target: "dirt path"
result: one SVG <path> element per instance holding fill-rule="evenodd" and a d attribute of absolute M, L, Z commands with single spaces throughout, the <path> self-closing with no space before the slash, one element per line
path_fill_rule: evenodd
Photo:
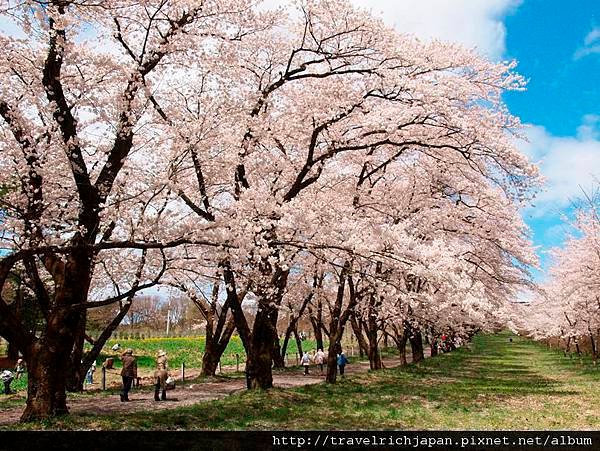
<path fill-rule="evenodd" d="M 204 381 L 200 383 L 181 385 L 166 394 L 170 398 L 165 402 L 157 402 L 153 400 L 153 390 L 146 384 L 130 391 L 130 402 L 126 403 L 119 402 L 119 394 L 107 394 L 99 391 L 97 395 L 88 395 L 71 398 L 68 403 L 71 414 L 92 411 L 97 414 L 107 414 L 124 413 L 138 411 L 156 411 L 192 405 L 200 402 L 223 398 L 237 391 L 245 390 L 245 381 L 242 377 L 238 379 L 216 379 L 212 381 Z M 302 375 L 303 370 L 279 372 L 274 372 L 274 386 L 278 388 L 289 388 L 320 383 L 324 381 L 324 376 L 319 375 L 318 369 L 313 365 L 309 376 Z M 0 425 L 6 426 L 17 422 L 23 410 L 23 407 L 15 407 L 4 409 L 0 408 Z M 346 368 L 346 373 L 350 375 L 369 371 L 369 361 L 362 361 L 349 364 Z M 384 360 L 384 367 L 389 368 L 400 365 L 398 358 Z M 185 376 L 192 378 L 200 372 L 188 371 Z"/>

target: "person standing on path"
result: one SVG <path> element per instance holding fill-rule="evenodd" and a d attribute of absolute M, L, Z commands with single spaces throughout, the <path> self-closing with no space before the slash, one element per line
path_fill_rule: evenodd
<path fill-rule="evenodd" d="M 322 349 L 319 349 L 315 355 L 315 362 L 318 366 L 319 364 L 320 374 L 323 375 L 324 369 L 325 354 Z"/>
<path fill-rule="evenodd" d="M 309 352 L 304 352 L 304 353 L 301 360 L 301 364 L 303 365 L 304 369 L 304 375 L 309 375 L 310 357 L 308 353 Z"/>
<path fill-rule="evenodd" d="M 133 357 L 133 350 L 129 348 L 122 354 L 121 358 L 123 365 L 121 372 L 123 386 L 121 394 L 120 393 L 121 402 L 129 401 L 128 394 L 131 387 L 134 379 L 137 378 L 137 363 L 135 357 Z"/>
<path fill-rule="evenodd" d="M 154 373 L 155 390 L 154 397 L 154 401 L 166 400 L 166 382 L 168 375 L 168 362 L 166 352 L 160 349 L 157 355 L 157 368 Z M 162 391 L 161 396 L 159 399 L 159 391 Z"/>
<path fill-rule="evenodd" d="M 8 370 L 5 370 L 1 373 L 0 378 L 2 379 L 4 386 L 4 394 L 8 395 L 12 393 L 11 390 L 10 386 L 14 378 L 14 376 L 12 372 Z"/>
<path fill-rule="evenodd" d="M 94 360 L 91 365 L 86 374 L 86 382 L 88 385 L 93 384 L 93 379 L 94 373 L 96 370 L 96 361 Z"/>
<path fill-rule="evenodd" d="M 24 359 L 20 358 L 17 361 L 15 369 L 15 380 L 17 380 L 21 378 L 21 377 L 25 372 L 26 371 Z"/>
<path fill-rule="evenodd" d="M 340 376 L 344 378 L 344 375 L 345 367 L 348 362 L 348 360 L 345 355 L 342 351 L 337 357 L 337 364 L 339 368 Z"/>

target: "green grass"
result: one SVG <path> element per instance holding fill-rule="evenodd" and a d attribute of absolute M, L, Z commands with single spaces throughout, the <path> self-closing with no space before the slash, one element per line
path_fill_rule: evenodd
<path fill-rule="evenodd" d="M 205 337 L 186 337 L 180 338 L 172 337 L 167 338 L 125 339 L 111 339 L 106 344 L 97 360 L 99 365 L 108 357 L 114 358 L 114 367 L 121 368 L 120 351 L 115 352 L 110 349 L 115 343 L 119 343 L 122 350 L 131 347 L 134 351 L 140 368 L 154 368 L 156 364 L 156 355 L 159 349 L 165 350 L 168 354 L 170 368 L 179 368 L 184 361 L 187 368 L 201 368 L 202 356 L 205 344 Z M 235 365 L 237 352 L 240 356 L 240 362 L 245 362 L 245 353 L 240 338 L 233 336 L 223 356 L 222 365 Z M 11 389 L 18 392 L 19 400 L 14 397 L 8 399 L 0 396 L 0 406 L 5 407 L 16 403 L 23 402 L 27 388 L 27 374 L 22 379 L 13 381 Z M 290 344 L 288 352 L 296 352 L 296 342 Z M 97 383 L 100 377 L 98 370 L 95 375 Z M 87 350 L 91 346 L 86 345 Z"/>
<path fill-rule="evenodd" d="M 121 368 L 120 353 L 127 348 L 132 348 L 137 359 L 138 367 L 147 369 L 155 368 L 157 351 L 162 349 L 166 351 L 168 355 L 170 368 L 174 369 L 179 368 L 184 361 L 187 368 L 201 368 L 205 341 L 204 337 L 178 337 L 134 339 L 114 339 L 108 340 L 97 360 L 99 365 L 108 357 L 114 358 L 114 368 Z M 246 356 L 243 346 L 239 337 L 233 336 L 230 341 L 221 359 L 222 365 L 236 365 L 236 352 L 239 356 L 240 367 L 242 371 Z M 27 373 L 20 380 L 13 381 L 11 389 L 17 392 L 18 396 L 6 397 L 0 396 L 0 407 L 4 408 L 24 403 L 27 387 Z M 295 365 L 296 342 L 292 339 L 288 344 L 287 352 L 289 356 L 289 365 Z M 302 342 L 305 349 L 312 350 L 316 348 L 316 342 L 312 340 L 306 340 Z M 121 351 L 112 351 L 111 347 L 118 342 L 121 346 Z M 100 375 L 98 370 L 95 375 L 96 382 L 99 382 Z M 90 347 L 86 343 L 86 350 Z"/>
<path fill-rule="evenodd" d="M 346 379 L 335 385 L 322 384 L 286 390 L 276 389 L 265 392 L 242 392 L 220 400 L 172 410 L 168 413 L 140 412 L 128 414 L 126 424 L 120 415 L 99 416 L 91 413 L 39 423 L 18 426 L 18 428 L 47 429 L 220 429 L 228 430 L 247 429 L 306 429 L 343 430 L 370 429 L 541 429 L 597 429 L 600 422 L 600 370 L 587 362 L 571 359 L 530 341 L 504 333 L 476 337 L 470 349 L 463 349 L 427 360 L 418 365 L 373 372 Z"/>
<path fill-rule="evenodd" d="M 159 349 L 168 352 L 169 366 L 173 368 L 179 367 L 184 361 L 187 368 L 201 368 L 202 357 L 205 346 L 205 337 L 175 337 L 169 338 L 122 339 L 112 339 L 107 342 L 98 359 L 99 363 L 110 357 L 115 358 L 115 367 L 119 368 L 121 363 L 118 358 L 123 349 L 132 348 L 137 359 L 138 366 L 144 368 L 153 368 L 156 364 L 156 355 Z M 245 362 L 246 355 L 243 346 L 239 337 L 233 336 L 230 341 L 221 359 L 222 365 L 236 365 L 236 354 L 239 355 L 240 363 Z M 288 345 L 287 352 L 290 356 L 290 363 L 297 350 L 296 343 L 292 339 Z M 315 349 L 316 343 L 311 340 L 305 340 L 302 345 L 308 349 Z M 110 348 L 117 342 L 121 345 L 121 351 L 114 352 Z"/>

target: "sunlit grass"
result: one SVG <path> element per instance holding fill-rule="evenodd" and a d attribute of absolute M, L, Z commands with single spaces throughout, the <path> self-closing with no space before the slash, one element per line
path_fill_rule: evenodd
<path fill-rule="evenodd" d="M 125 425 L 120 416 L 85 414 L 38 424 L 26 425 L 19 428 L 82 429 L 323 429 L 331 430 L 378 429 L 597 429 L 600 424 L 600 371 L 587 362 L 571 359 L 535 343 L 505 334 L 477 336 L 470 349 L 463 349 L 425 361 L 421 364 L 369 373 L 348 378 L 335 385 L 321 384 L 286 390 L 278 389 L 234 394 L 224 399 L 172 410 L 167 413 L 131 412 Z"/>
<path fill-rule="evenodd" d="M 112 339 L 107 341 L 97 361 L 102 362 L 108 357 L 115 358 L 115 367 L 119 368 L 121 364 L 118 358 L 121 352 L 127 348 L 131 348 L 136 356 L 139 367 L 154 367 L 156 355 L 159 350 L 163 350 L 167 352 L 169 360 L 169 364 L 172 368 L 180 367 L 183 362 L 189 368 L 200 368 L 205 347 L 205 337 L 180 337 L 132 339 Z M 243 346 L 239 337 L 235 336 L 230 340 L 221 360 L 221 365 L 236 365 L 239 357 L 240 364 L 245 362 L 246 355 Z M 288 345 L 287 351 L 291 363 L 295 362 L 295 356 L 297 349 L 295 341 L 291 340 Z M 313 340 L 304 340 L 303 345 L 308 349 L 314 349 L 316 345 Z M 112 351 L 111 347 L 117 343 L 121 346 L 121 351 Z"/>

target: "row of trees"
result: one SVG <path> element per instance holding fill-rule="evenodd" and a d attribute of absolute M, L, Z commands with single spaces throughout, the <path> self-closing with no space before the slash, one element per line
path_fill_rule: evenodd
<path fill-rule="evenodd" d="M 136 297 L 125 317 L 122 321 L 118 330 L 122 336 L 164 336 L 171 335 L 198 334 L 203 332 L 203 318 L 197 308 L 184 296 L 163 295 L 162 290 L 154 294 L 143 294 Z M 87 322 L 87 329 L 92 340 L 111 322 L 116 312 L 112 305 L 89 311 Z"/>
<path fill-rule="evenodd" d="M 530 333 L 533 338 L 541 340 L 558 338 L 569 353 L 573 348 L 580 354 L 582 341 L 588 344 L 594 363 L 598 358 L 598 342 L 600 335 L 600 220 L 597 196 L 586 196 L 585 202 L 576 208 L 575 219 L 569 226 L 570 232 L 563 247 L 552 252 L 553 263 L 546 280 L 533 303 L 519 308 L 517 326 Z"/>
<path fill-rule="evenodd" d="M 249 0 L 9 1 L 0 10 L 16 31 L 0 35 L 5 57 L 0 63 L 0 170 L 2 221 L 0 272 L 0 334 L 22 351 L 29 369 L 28 401 L 22 420 L 67 413 L 65 389 L 80 387 L 86 370 L 130 310 L 139 292 L 161 284 L 181 292 L 194 302 L 207 322 L 205 371 L 211 373 L 234 330 L 239 334 L 247 354 L 247 388 L 272 387 L 272 366 L 282 360 L 276 324 L 284 311 L 290 318 L 283 345 L 296 331 L 298 318 L 309 317 L 318 340 L 328 340 L 328 382 L 335 382 L 335 358 L 344 330 L 351 326 L 366 348 L 373 368 L 381 367 L 377 344 L 384 330 L 403 350 L 408 339 L 418 357 L 424 333 L 434 342 L 442 334 L 457 336 L 494 325 L 497 311 L 530 279 L 526 268 L 536 261 L 518 210 L 537 186 L 537 170 L 513 145 L 520 124 L 501 103 L 501 92 L 524 86 L 510 64 L 496 64 L 458 46 L 439 42 L 425 43 L 396 32 L 344 0 L 306 0 L 275 12 L 259 9 Z M 88 352 L 84 352 L 88 311 L 110 305 L 117 311 Z M 33 329 L 7 293 L 15 276 L 40 313 Z"/>

